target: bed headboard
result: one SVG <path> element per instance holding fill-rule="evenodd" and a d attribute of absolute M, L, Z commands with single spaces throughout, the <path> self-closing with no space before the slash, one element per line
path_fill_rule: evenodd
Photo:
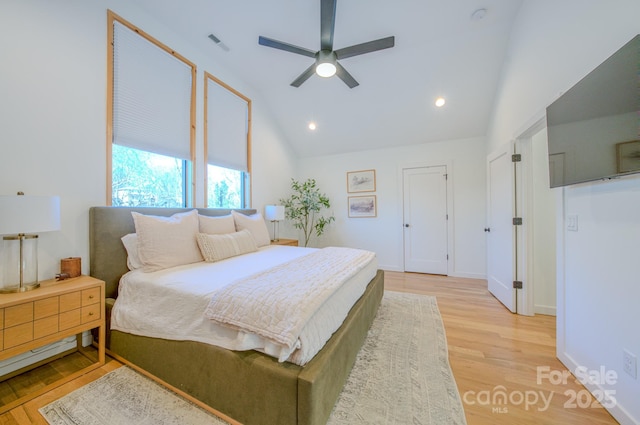
<path fill-rule="evenodd" d="M 131 212 L 133 211 L 148 215 L 169 216 L 177 213 L 190 211 L 195 208 L 166 208 L 144 207 L 91 207 L 89 213 L 90 275 L 105 281 L 105 294 L 107 298 L 116 298 L 120 277 L 128 271 L 126 253 L 121 238 L 126 234 L 135 232 L 135 226 Z M 208 208 L 196 208 L 200 214 L 210 216 L 230 215 L 231 209 Z M 256 209 L 236 209 L 236 211 L 249 215 L 256 213 Z"/>

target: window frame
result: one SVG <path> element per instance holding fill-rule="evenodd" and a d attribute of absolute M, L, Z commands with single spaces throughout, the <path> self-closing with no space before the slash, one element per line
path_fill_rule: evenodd
<path fill-rule="evenodd" d="M 184 191 L 185 207 L 193 207 L 196 181 L 195 133 L 196 123 L 196 65 L 184 57 L 142 30 L 111 11 L 107 10 L 107 82 L 106 157 L 106 206 L 112 206 L 112 176 L 113 112 L 113 94 L 114 84 L 113 80 L 114 48 L 114 21 L 128 28 L 158 47 L 184 63 L 191 68 L 191 90 L 190 113 L 190 147 L 190 163 L 185 164 L 184 171 L 188 175 L 190 168 L 191 179 L 185 179 Z"/>
<path fill-rule="evenodd" d="M 252 202 L 252 156 L 251 152 L 252 144 L 252 103 L 251 99 L 205 70 L 204 75 L 204 135 L 203 139 L 204 151 L 204 197 L 205 207 L 208 207 L 208 194 L 209 190 L 208 179 L 208 148 L 209 142 L 208 137 L 208 84 L 210 80 L 247 102 L 247 130 L 246 151 L 247 171 L 242 173 L 243 179 L 242 183 L 243 208 L 251 208 Z"/>

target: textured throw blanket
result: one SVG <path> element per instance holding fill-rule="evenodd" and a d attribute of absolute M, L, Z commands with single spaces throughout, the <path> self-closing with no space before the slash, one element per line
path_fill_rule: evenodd
<path fill-rule="evenodd" d="M 298 347 L 300 334 L 305 325 L 322 304 L 346 281 L 368 264 L 375 255 L 373 252 L 350 248 L 328 247 L 317 251 L 267 270 L 237 281 L 216 292 L 212 297 L 204 313 L 206 317 L 220 324 L 244 331 L 257 334 L 287 348 L 286 352 L 290 353 Z M 286 360 L 286 356 L 279 361 Z"/>

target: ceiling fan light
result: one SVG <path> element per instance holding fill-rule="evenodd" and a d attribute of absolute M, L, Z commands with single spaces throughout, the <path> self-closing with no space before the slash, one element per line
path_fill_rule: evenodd
<path fill-rule="evenodd" d="M 320 50 L 317 54 L 317 64 L 315 70 L 318 76 L 327 78 L 335 75 L 337 70 L 336 65 L 336 57 L 333 51 L 324 50 Z"/>
<path fill-rule="evenodd" d="M 336 71 L 336 67 L 333 63 L 329 62 L 325 62 L 323 63 L 319 63 L 316 67 L 316 73 L 321 77 L 327 78 L 332 76 L 335 75 Z"/>

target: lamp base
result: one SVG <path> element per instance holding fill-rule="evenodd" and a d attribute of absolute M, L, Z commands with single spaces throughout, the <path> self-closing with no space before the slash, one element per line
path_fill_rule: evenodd
<path fill-rule="evenodd" d="M 272 240 L 271 238 L 271 242 L 277 242 L 280 240 L 278 236 L 278 229 L 276 226 L 277 224 L 279 228 L 279 225 L 278 220 L 271 220 L 271 221 L 273 224 L 273 230 L 274 236 Z"/>
<path fill-rule="evenodd" d="M 25 292 L 36 289 L 40 287 L 40 283 L 31 283 L 33 284 L 28 284 L 26 285 L 0 288 L 0 294 Z"/>
<path fill-rule="evenodd" d="M 5 245 L 3 248 L 4 253 L 3 260 L 5 268 L 2 281 L 4 286 L 0 286 L 0 293 L 15 293 L 26 292 L 40 287 L 38 276 L 37 247 L 38 239 L 38 235 L 29 235 L 21 233 L 22 234 L 3 236 L 3 242 Z"/>

